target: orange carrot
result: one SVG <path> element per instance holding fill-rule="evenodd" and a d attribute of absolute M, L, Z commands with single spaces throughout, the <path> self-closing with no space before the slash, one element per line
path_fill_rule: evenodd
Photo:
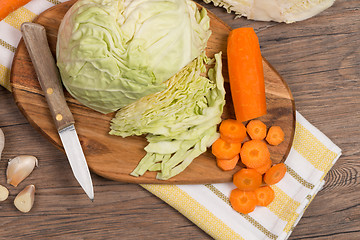
<path fill-rule="evenodd" d="M 225 159 L 229 160 L 235 157 L 240 152 L 241 148 L 241 143 L 229 143 L 220 138 L 219 137 L 212 145 L 212 152 L 215 157 L 221 159 Z"/>
<path fill-rule="evenodd" d="M 271 167 L 264 175 L 264 182 L 269 185 L 272 185 L 278 183 L 284 176 L 286 172 L 287 171 L 286 166 L 284 163 L 280 163 Z"/>
<path fill-rule="evenodd" d="M 230 194 L 229 198 L 232 208 L 238 212 L 245 214 L 252 212 L 255 208 L 257 204 L 257 200 L 255 192 L 251 191 L 243 191 L 239 189 L 233 189 Z"/>
<path fill-rule="evenodd" d="M 241 190 L 248 191 L 252 191 L 256 189 L 261 186 L 262 180 L 262 175 L 257 172 L 257 171 L 253 169 L 249 169 L 243 168 L 241 170 L 234 174 L 233 178 L 233 182 L 236 187 Z"/>
<path fill-rule="evenodd" d="M 258 39 L 253 29 L 254 28 L 239 28 L 231 31 L 228 37 L 227 48 L 228 67 L 230 87 L 236 118 L 237 120 L 242 122 L 259 117 L 266 114 L 266 104 L 265 89 L 263 69 L 262 58 Z"/>
<path fill-rule="evenodd" d="M 221 169 L 225 171 L 228 171 L 234 169 L 238 162 L 239 158 L 239 154 L 238 153 L 235 157 L 229 160 L 223 159 L 217 159 L 217 166 Z"/>
<path fill-rule="evenodd" d="M 274 190 L 269 186 L 263 186 L 265 187 L 261 187 L 255 190 L 255 193 L 257 197 L 258 203 L 257 205 L 262 206 L 267 206 L 274 200 L 275 196 Z"/>
<path fill-rule="evenodd" d="M 267 128 L 266 126 L 262 121 L 258 120 L 251 120 L 247 125 L 246 130 L 247 128 L 247 133 L 248 133 L 251 139 L 263 140 L 266 136 L 266 132 Z"/>
<path fill-rule="evenodd" d="M 29 0 L 0 0 L 0 21 L 7 17 L 10 13 L 23 6 L 29 2 L 31 1 Z"/>
<path fill-rule="evenodd" d="M 284 133 L 280 126 L 273 126 L 271 127 L 270 127 L 265 140 L 271 145 L 279 145 L 282 141 L 283 143 L 284 137 Z"/>
<path fill-rule="evenodd" d="M 219 130 L 222 139 L 228 142 L 241 142 L 245 139 L 246 135 L 246 128 L 243 123 L 233 119 L 226 119 L 221 122 Z"/>
<path fill-rule="evenodd" d="M 270 169 L 272 164 L 272 160 L 269 158 L 264 165 L 260 166 L 261 167 L 254 168 L 258 173 L 263 174 L 268 170 Z"/>
<path fill-rule="evenodd" d="M 246 165 L 247 167 L 252 168 L 256 168 L 260 167 L 266 163 L 270 158 L 270 154 L 267 146 L 265 142 L 261 140 L 252 140 L 245 142 L 242 147 L 240 154 L 242 163 Z"/>

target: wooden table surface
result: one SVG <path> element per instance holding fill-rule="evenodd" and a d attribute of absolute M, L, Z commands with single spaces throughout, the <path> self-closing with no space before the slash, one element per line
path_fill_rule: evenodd
<path fill-rule="evenodd" d="M 285 24 L 249 21 L 245 19 L 234 19 L 234 14 L 228 14 L 223 8 L 215 8 L 211 5 L 205 5 L 233 28 L 248 26 L 255 29 L 259 38 L 263 56 L 274 66 L 287 82 L 293 94 L 297 110 L 342 149 L 343 154 L 325 178 L 326 184 L 313 201 L 289 239 L 360 239 L 360 84 L 360 1 L 337 0 L 333 6 L 322 13 L 308 20 L 292 24 Z M 27 122 L 16 106 L 11 94 L 0 86 L 0 126 L 6 135 L 6 142 L 0 165 L 0 183 L 8 187 L 10 191 L 9 199 L 0 204 L 0 239 L 195 239 L 211 239 L 208 235 L 170 206 L 137 185 L 111 181 L 92 174 L 95 192 L 95 201 L 91 203 L 74 178 L 65 155 L 51 144 Z M 8 159 L 21 154 L 30 154 L 39 158 L 39 167 L 22 183 L 16 188 L 6 184 L 5 173 Z M 28 184 L 35 184 L 37 188 L 35 204 L 31 212 L 24 214 L 17 211 L 12 202 L 17 193 Z"/>

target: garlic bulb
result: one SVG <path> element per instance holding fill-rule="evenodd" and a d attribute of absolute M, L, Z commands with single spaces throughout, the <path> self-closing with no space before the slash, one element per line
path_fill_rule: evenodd
<path fill-rule="evenodd" d="M 36 157 L 28 155 L 21 155 L 9 160 L 7 169 L 6 173 L 7 177 L 7 183 L 12 185 L 16 187 L 16 186 L 28 176 L 30 175 L 30 174 L 33 170 L 35 166 L 38 166 L 38 161 Z"/>
<path fill-rule="evenodd" d="M 26 213 L 30 211 L 33 206 L 34 202 L 35 194 L 35 186 L 33 185 L 29 185 L 26 187 L 15 197 L 14 202 L 15 207 L 20 211 Z"/>
<path fill-rule="evenodd" d="M 3 132 L 1 128 L 0 129 L 0 158 L 1 160 L 1 155 L 4 148 L 5 141 L 5 137 Z"/>
<path fill-rule="evenodd" d="M 0 186 L 0 201 L 4 201 L 8 198 L 9 194 L 9 192 L 7 188 L 1 185 Z"/>

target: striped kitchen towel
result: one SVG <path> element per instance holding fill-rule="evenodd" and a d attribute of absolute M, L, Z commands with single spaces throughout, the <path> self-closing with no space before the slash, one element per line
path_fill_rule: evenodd
<path fill-rule="evenodd" d="M 257 207 L 252 213 L 244 215 L 232 210 L 229 200 L 229 196 L 232 189 L 237 188 L 231 183 L 196 185 L 141 185 L 146 189 L 176 209 L 215 239 L 232 239 L 261 240 L 265 239 L 282 240 L 288 238 L 309 204 L 325 183 L 324 178 L 330 169 L 341 155 L 341 149 L 297 112 L 296 117 L 296 130 L 292 148 L 286 160 L 287 172 L 284 178 L 278 183 L 272 186 L 276 196 L 273 202 L 268 207 Z"/>
<path fill-rule="evenodd" d="M 67 0 L 33 0 L 24 6 L 11 13 L 4 19 L 0 23 L 0 84 L 9 90 L 10 90 L 10 73 L 12 61 L 18 44 L 21 38 L 20 26 L 24 22 L 30 22 L 38 15 L 45 10 Z"/>
<path fill-rule="evenodd" d="M 245 239 L 249 240 L 274 239 L 287 239 L 311 201 L 324 184 L 324 177 L 341 154 L 341 150 L 323 134 L 298 113 L 296 113 L 296 132 L 292 148 L 286 161 L 287 172 L 283 180 L 272 186 L 276 194 L 275 200 L 267 207 L 257 207 L 255 211 L 246 215 L 235 212 L 231 207 L 228 198 L 231 191 L 235 186 L 231 183 L 199 185 L 141 185 L 146 189 L 154 194 L 176 209 L 215 239 Z M 39 14 L 46 9 L 67 0 L 32 0 L 28 4 L 12 13 L 0 22 L 0 84 L 10 90 L 9 78 L 12 60 L 21 36 L 20 25 L 24 22 L 32 21 Z"/>

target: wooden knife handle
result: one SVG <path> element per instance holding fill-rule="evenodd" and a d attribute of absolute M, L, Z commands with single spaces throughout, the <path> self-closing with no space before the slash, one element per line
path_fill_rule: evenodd
<path fill-rule="evenodd" d="M 42 25 L 30 22 L 21 24 L 21 32 L 26 46 L 30 56 L 38 78 L 38 80 L 45 95 L 52 116 L 58 131 L 74 123 L 74 119 L 66 102 L 64 95 L 59 72 L 49 47 L 45 29 Z"/>

